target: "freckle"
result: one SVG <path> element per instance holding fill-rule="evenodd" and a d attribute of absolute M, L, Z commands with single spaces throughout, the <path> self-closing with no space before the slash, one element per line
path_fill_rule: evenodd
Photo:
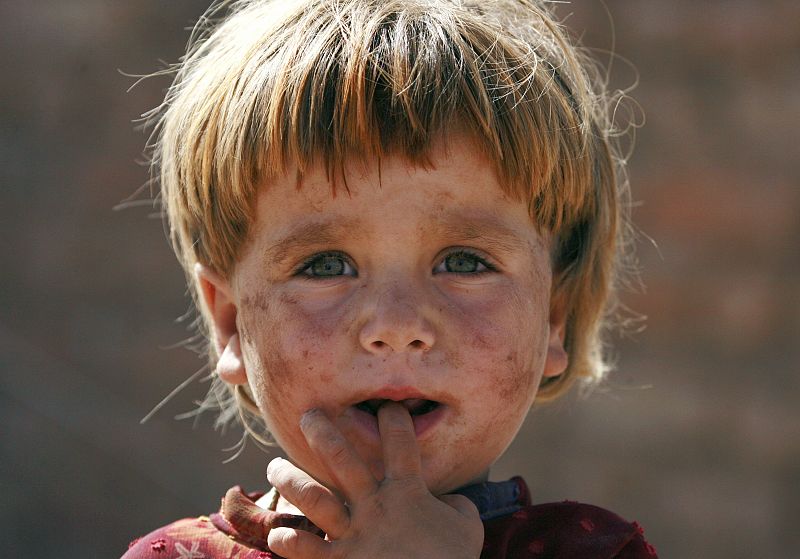
<path fill-rule="evenodd" d="M 464 362 L 457 351 L 448 351 L 445 356 L 445 358 L 442 365 L 447 364 L 455 368 L 459 368 L 463 366 Z"/>
<path fill-rule="evenodd" d="M 473 338 L 473 346 L 483 349 L 488 349 L 491 347 L 489 343 L 486 339 L 480 332 L 476 332 Z"/>
<path fill-rule="evenodd" d="M 303 350 L 303 352 L 302 353 L 304 358 L 307 358 L 308 356 L 308 352 L 309 354 L 308 350 Z"/>

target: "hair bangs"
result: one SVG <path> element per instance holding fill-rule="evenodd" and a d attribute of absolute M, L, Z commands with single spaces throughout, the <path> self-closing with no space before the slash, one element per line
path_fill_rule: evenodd
<path fill-rule="evenodd" d="M 585 155 L 587 129 L 565 82 L 554 67 L 524 41 L 498 35 L 496 28 L 460 13 L 457 5 L 431 12 L 422 9 L 399 11 L 388 1 L 370 12 L 353 8 L 332 12 L 328 7 L 318 13 L 308 12 L 282 54 L 286 69 L 270 89 L 260 129 L 264 134 L 254 146 L 263 160 L 259 169 L 282 173 L 293 163 L 301 172 L 321 158 L 331 179 L 342 173 L 348 158 L 375 160 L 389 153 L 403 155 L 413 162 L 424 164 L 434 141 L 451 132 L 466 131 L 474 136 L 487 157 L 494 162 L 503 186 L 520 199 L 528 199 L 538 224 L 556 230 L 563 221 L 574 221 L 574 213 L 580 213 L 589 188 L 589 172 L 578 168 Z M 577 191 L 565 197 L 565 183 Z M 303 43 L 298 37 L 315 37 L 311 44 Z"/>

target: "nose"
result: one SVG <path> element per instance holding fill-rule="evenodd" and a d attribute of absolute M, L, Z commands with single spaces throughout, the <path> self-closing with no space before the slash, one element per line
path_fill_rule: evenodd
<path fill-rule="evenodd" d="M 395 286 L 380 293 L 359 333 L 359 340 L 363 348 L 371 353 L 384 356 L 392 353 L 409 352 L 426 352 L 433 347 L 436 337 L 434 328 L 423 312 L 423 305 L 418 296 L 411 296 L 411 289 L 403 290 Z"/>

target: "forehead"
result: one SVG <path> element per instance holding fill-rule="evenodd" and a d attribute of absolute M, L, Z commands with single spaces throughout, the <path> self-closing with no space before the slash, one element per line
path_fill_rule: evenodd
<path fill-rule="evenodd" d="M 425 163 L 415 163 L 399 155 L 385 157 L 378 161 L 353 161 L 342 170 L 337 179 L 331 179 L 321 165 L 312 166 L 298 182 L 296 170 L 265 183 L 259 191 L 253 235 L 262 251 L 274 260 L 282 260 L 295 250 L 311 244 L 334 244 L 346 239 L 350 241 L 366 240 L 377 244 L 388 238 L 406 240 L 433 241 L 439 237 L 456 238 L 462 241 L 481 239 L 505 251 L 520 250 L 541 240 L 529 215 L 527 203 L 510 198 L 500 186 L 493 164 L 477 150 L 472 142 L 457 138 L 446 145 L 441 144 L 431 151 Z"/>

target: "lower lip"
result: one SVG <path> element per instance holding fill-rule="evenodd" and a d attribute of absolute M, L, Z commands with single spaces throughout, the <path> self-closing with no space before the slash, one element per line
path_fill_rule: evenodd
<path fill-rule="evenodd" d="M 411 416 L 413 421 L 416 438 L 420 440 L 426 437 L 443 418 L 446 412 L 446 406 L 440 404 L 432 411 L 428 413 L 416 416 Z M 352 416 L 356 424 L 372 438 L 379 441 L 380 439 L 377 416 L 371 414 L 358 408 L 352 407 L 353 412 Z"/>

